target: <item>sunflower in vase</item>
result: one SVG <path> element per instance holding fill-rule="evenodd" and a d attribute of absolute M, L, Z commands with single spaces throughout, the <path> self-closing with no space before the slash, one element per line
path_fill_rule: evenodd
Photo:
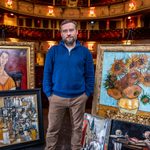
<path fill-rule="evenodd" d="M 139 103 L 140 101 L 144 103 L 145 104 L 150 103 L 150 99 L 149 95 L 145 94 L 141 94 L 144 93 L 143 88 L 143 86 L 147 86 L 150 87 L 150 69 L 149 64 L 150 66 L 149 60 L 149 56 L 142 54 L 140 55 L 132 55 L 126 59 L 115 59 L 109 70 L 104 83 L 104 86 L 106 90 L 108 95 L 116 100 L 119 108 L 122 113 L 126 112 L 127 113 L 131 113 L 136 114 L 137 111 L 139 107 Z"/>

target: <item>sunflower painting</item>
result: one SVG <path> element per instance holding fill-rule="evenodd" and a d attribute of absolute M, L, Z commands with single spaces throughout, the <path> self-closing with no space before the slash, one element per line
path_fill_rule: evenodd
<path fill-rule="evenodd" d="M 119 111 L 121 113 L 136 114 L 140 111 L 141 112 L 146 112 L 146 113 L 150 112 L 150 48 L 146 46 L 138 45 L 100 45 L 98 51 L 97 63 L 96 70 L 96 84 L 95 88 L 99 90 L 94 96 L 94 98 L 98 98 L 98 110 L 100 115 L 104 116 L 111 110 Z"/>

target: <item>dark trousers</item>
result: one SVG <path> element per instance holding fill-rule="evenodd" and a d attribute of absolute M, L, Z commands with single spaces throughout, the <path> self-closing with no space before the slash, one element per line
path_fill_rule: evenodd
<path fill-rule="evenodd" d="M 58 139 L 58 135 L 62 125 L 64 115 L 67 108 L 69 108 L 70 118 L 72 127 L 71 144 L 71 149 L 74 150 L 79 150 L 81 149 L 81 145 L 82 127 L 84 114 L 85 110 L 85 106 L 87 98 L 88 98 L 86 94 L 85 93 L 80 96 L 73 98 L 65 98 L 54 95 L 52 95 L 50 102 L 49 100 L 49 104 L 48 123 L 48 127 L 46 137 L 46 145 L 45 150 L 55 150 Z"/>

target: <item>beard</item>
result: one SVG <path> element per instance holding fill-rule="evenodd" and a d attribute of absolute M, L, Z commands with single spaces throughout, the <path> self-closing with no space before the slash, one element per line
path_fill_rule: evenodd
<path fill-rule="evenodd" d="M 72 36 L 68 37 L 67 37 L 63 39 L 64 43 L 68 46 L 73 46 L 77 38 Z"/>

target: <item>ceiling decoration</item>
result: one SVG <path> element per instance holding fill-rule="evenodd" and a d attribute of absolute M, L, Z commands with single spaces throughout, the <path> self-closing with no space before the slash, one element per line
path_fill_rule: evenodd
<path fill-rule="evenodd" d="M 79 0 L 68 0 L 67 6 L 70 7 L 77 7 L 78 1 Z"/>

